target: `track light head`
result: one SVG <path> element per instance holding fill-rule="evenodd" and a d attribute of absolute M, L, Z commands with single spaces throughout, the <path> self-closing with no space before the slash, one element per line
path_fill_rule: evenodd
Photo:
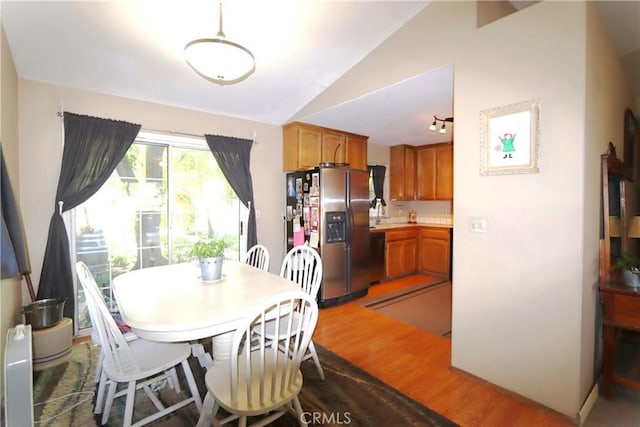
<path fill-rule="evenodd" d="M 453 123 L 454 119 L 453 117 L 449 117 L 442 119 L 441 119 L 436 116 L 434 116 L 434 120 L 431 125 L 430 124 L 429 130 L 434 131 L 436 131 L 437 127 L 437 122 L 441 122 L 443 124 L 442 125 L 438 131 L 439 133 L 443 134 L 447 133 L 446 132 L 445 122 L 449 122 Z"/>

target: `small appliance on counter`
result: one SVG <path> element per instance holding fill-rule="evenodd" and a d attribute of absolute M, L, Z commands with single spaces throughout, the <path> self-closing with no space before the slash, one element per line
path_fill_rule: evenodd
<path fill-rule="evenodd" d="M 409 224 L 416 224 L 417 222 L 417 216 L 416 211 L 412 209 L 412 210 L 409 211 Z"/>

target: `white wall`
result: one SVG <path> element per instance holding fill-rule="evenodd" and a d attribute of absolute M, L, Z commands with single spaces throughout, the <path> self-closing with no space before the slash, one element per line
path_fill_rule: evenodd
<path fill-rule="evenodd" d="M 574 418 L 594 381 L 595 293 L 599 220 L 599 154 L 605 152 L 608 140 L 620 135 L 624 100 L 609 101 L 630 91 L 616 69 L 620 65 L 610 59 L 610 47 L 599 28 L 592 34 L 596 11 L 590 2 L 541 2 L 477 29 L 475 1 L 447 2 L 433 2 L 297 115 L 304 116 L 446 64 L 454 64 L 454 114 L 456 121 L 454 148 L 454 216 L 452 365 Z M 533 99 L 541 100 L 540 173 L 527 175 L 479 176 L 480 111 Z M 487 233 L 470 233 L 469 218 L 479 216 L 487 219 Z M 608 83 L 617 79 L 614 92 L 604 92 L 595 87 L 602 77 Z M 594 115 L 606 113 L 592 136 Z"/>
<path fill-rule="evenodd" d="M 284 175 L 282 171 L 282 134 L 281 127 L 198 112 L 32 81 L 20 80 L 19 86 L 20 136 L 20 148 L 23 153 L 33 153 L 20 157 L 20 170 L 22 207 L 34 274 L 34 287 L 38 282 L 43 260 L 50 218 L 54 210 L 56 189 L 62 154 L 62 119 L 56 114 L 62 102 L 66 111 L 100 117 L 127 121 L 141 124 L 143 129 L 160 130 L 193 134 L 216 134 L 249 139 L 256 132 L 257 145 L 252 148 L 251 169 L 254 186 L 255 207 L 260 213 L 257 223 L 258 241 L 266 246 L 271 254 L 272 271 L 276 272 L 283 256 L 283 245 L 281 212 L 284 205 Z"/>

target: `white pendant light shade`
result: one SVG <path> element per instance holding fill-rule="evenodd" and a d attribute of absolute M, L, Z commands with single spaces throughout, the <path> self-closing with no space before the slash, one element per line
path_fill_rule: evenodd
<path fill-rule="evenodd" d="M 222 0 L 219 0 L 219 29 L 216 37 L 196 39 L 188 43 L 185 47 L 185 59 L 188 65 L 198 74 L 208 80 L 223 85 L 233 84 L 244 80 L 255 71 L 255 60 L 253 54 L 247 49 L 239 44 L 227 40 L 223 30 Z"/>
<path fill-rule="evenodd" d="M 255 60 L 250 51 L 238 44 L 229 41 L 223 38 L 216 38 L 198 39 L 192 41 L 185 46 L 185 58 L 187 63 L 196 73 L 209 80 L 222 85 L 237 83 L 245 79 L 255 71 Z"/>

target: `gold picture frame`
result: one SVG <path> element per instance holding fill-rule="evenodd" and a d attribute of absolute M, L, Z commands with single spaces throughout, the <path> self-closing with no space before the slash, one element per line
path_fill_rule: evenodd
<path fill-rule="evenodd" d="M 539 100 L 529 100 L 523 102 L 486 110 L 480 112 L 481 137 L 480 170 L 481 175 L 522 174 L 539 172 L 539 117 L 540 113 Z"/>

